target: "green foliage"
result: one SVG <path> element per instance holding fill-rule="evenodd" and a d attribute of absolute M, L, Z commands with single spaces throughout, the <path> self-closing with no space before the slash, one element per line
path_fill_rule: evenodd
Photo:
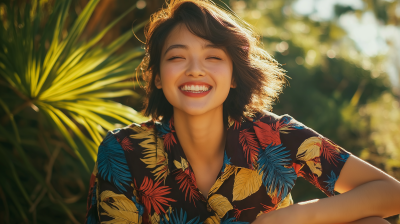
<path fill-rule="evenodd" d="M 313 20 L 306 16 L 297 15 L 291 7 L 291 1 L 254 1 L 248 0 L 245 10 L 238 10 L 238 15 L 253 25 L 261 34 L 265 49 L 278 61 L 287 72 L 290 84 L 284 90 L 274 108 L 274 112 L 278 114 L 289 114 L 354 154 L 381 168 L 400 180 L 398 172 L 400 165 L 395 162 L 400 152 L 398 148 L 393 147 L 397 142 L 395 133 L 399 128 L 386 129 L 390 126 L 396 127 L 400 113 L 394 105 L 396 101 L 387 78 L 377 67 L 381 66 L 382 57 L 368 58 L 357 52 L 354 43 L 350 42 L 345 33 L 338 25 L 335 19 L 328 21 Z M 319 190 L 300 178 L 296 183 L 292 193 L 295 202 L 325 197 Z M 353 10 L 342 6 L 336 6 L 337 16 Z M 388 103 L 383 103 L 382 99 L 390 99 Z M 377 108 L 387 108 L 385 112 Z M 390 119 L 386 114 L 392 114 Z"/>
<path fill-rule="evenodd" d="M 143 24 L 138 25 L 106 46 L 102 46 L 99 42 L 114 25 L 135 8 L 131 7 L 95 36 L 87 41 L 79 39 L 99 0 L 90 0 L 76 19 L 70 19 L 69 14 L 71 0 L 55 1 L 51 11 L 46 10 L 45 4 L 35 0 L 28 4 L 18 4 L 14 1 L 1 4 L 0 45 L 0 116 L 1 120 L 0 135 L 0 166 L 2 171 L 0 175 L 0 197 L 3 203 L 1 217 L 7 223 L 33 222 L 46 223 L 69 219 L 69 222 L 78 223 L 74 214 L 77 210 L 81 221 L 85 206 L 86 185 L 97 154 L 97 148 L 107 130 L 114 129 L 116 124 L 126 125 L 135 122 L 140 122 L 146 119 L 132 109 L 110 99 L 127 95 L 138 100 L 139 95 L 131 89 L 139 84 L 131 81 L 144 50 L 139 48 L 127 50 L 116 55 L 117 50 L 123 46 Z M 80 160 L 80 165 L 75 162 Z"/>

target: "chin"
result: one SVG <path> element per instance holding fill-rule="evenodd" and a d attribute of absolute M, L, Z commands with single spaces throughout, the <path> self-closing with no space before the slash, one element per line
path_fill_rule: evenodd
<path fill-rule="evenodd" d="M 201 115 L 205 114 L 209 112 L 213 113 L 218 112 L 219 108 L 220 107 L 221 107 L 221 113 L 222 111 L 222 103 L 221 106 L 214 107 L 212 108 L 205 106 L 207 107 L 201 106 L 191 107 L 179 108 L 183 113 L 194 116 Z"/>

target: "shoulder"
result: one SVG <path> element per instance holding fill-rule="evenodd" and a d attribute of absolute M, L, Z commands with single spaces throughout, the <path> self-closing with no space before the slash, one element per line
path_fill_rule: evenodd
<path fill-rule="evenodd" d="M 267 125 L 274 129 L 275 130 L 279 130 L 283 128 L 289 129 L 298 129 L 296 130 L 305 129 L 310 129 L 302 123 L 298 121 L 291 116 L 287 114 L 282 115 L 278 115 L 274 113 L 267 111 L 265 112 L 259 112 L 251 116 L 248 116 L 244 118 L 240 124 L 240 126 L 245 126 L 242 128 L 245 128 L 249 126 L 253 126 L 260 127 Z M 237 122 L 230 122 L 230 127 L 234 125 L 238 126 Z"/>
<path fill-rule="evenodd" d="M 298 121 L 288 114 L 280 115 L 270 112 L 265 112 L 263 113 L 258 113 L 249 119 L 241 123 L 241 126 L 239 136 L 239 140 L 241 140 L 243 147 L 247 149 L 249 147 L 243 144 L 247 142 L 248 144 L 256 140 L 262 149 L 276 149 L 273 147 L 279 147 L 295 154 L 300 145 L 307 139 L 314 140 L 314 138 L 319 139 L 323 138 L 320 134 Z"/>
<path fill-rule="evenodd" d="M 116 148 L 120 149 L 124 151 L 133 151 L 140 148 L 138 147 L 134 147 L 135 143 L 143 139 L 154 137 L 155 129 L 155 123 L 151 121 L 147 121 L 142 123 L 133 123 L 127 126 L 122 128 L 118 128 L 108 132 L 106 136 L 101 144 L 99 148 L 99 153 L 101 153 L 100 148 Z"/>
<path fill-rule="evenodd" d="M 150 139 L 155 139 L 154 134 L 154 123 L 149 121 L 140 124 L 134 123 L 122 128 L 118 128 L 108 132 L 99 147 L 97 159 L 98 173 L 102 179 L 112 182 L 114 182 L 115 186 L 122 192 L 126 192 L 126 186 L 129 186 L 130 181 L 135 177 L 135 170 L 144 168 L 142 162 L 140 162 L 144 148 L 143 145 L 143 141 Z"/>

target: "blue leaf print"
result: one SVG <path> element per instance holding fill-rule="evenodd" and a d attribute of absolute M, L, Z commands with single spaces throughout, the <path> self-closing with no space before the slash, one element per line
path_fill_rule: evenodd
<path fill-rule="evenodd" d="M 281 196 L 282 199 L 286 197 L 289 192 L 289 190 L 293 188 L 297 176 L 293 167 L 287 168 L 284 166 L 291 166 L 291 160 L 288 153 L 290 151 L 284 151 L 285 147 L 282 147 L 282 144 L 274 146 L 273 147 L 271 142 L 265 149 L 259 148 L 259 154 L 257 163 L 259 164 L 258 171 L 260 175 L 263 171 L 263 183 L 269 192 L 273 192 L 277 188 L 277 196 Z"/>
<path fill-rule="evenodd" d="M 96 218 L 95 218 L 93 214 L 90 214 L 87 219 L 86 224 L 97 224 Z"/>
<path fill-rule="evenodd" d="M 135 197 L 136 196 L 132 196 L 132 200 L 137 208 L 138 212 L 139 212 L 139 216 L 142 216 L 144 212 L 144 206 L 142 204 L 138 203 Z"/>
<path fill-rule="evenodd" d="M 223 165 L 221 170 L 223 173 L 226 167 L 226 165 L 230 165 L 231 164 L 230 160 L 232 159 L 230 157 L 229 159 L 226 153 L 226 152 L 225 150 L 224 156 Z"/>
<path fill-rule="evenodd" d="M 249 224 L 249 222 L 233 221 L 237 218 L 233 217 L 229 218 L 228 215 L 229 214 L 225 215 L 225 218 L 221 220 L 220 224 L 232 224 L 230 223 L 235 224 Z"/>
<path fill-rule="evenodd" d="M 285 124 L 289 124 L 292 119 L 293 118 L 287 115 L 284 115 L 280 120 L 281 122 Z"/>
<path fill-rule="evenodd" d="M 163 138 L 164 136 L 165 135 L 171 132 L 171 130 L 169 126 L 169 120 L 168 120 L 166 121 L 165 121 L 161 123 L 157 122 L 156 124 L 155 122 L 155 126 L 157 130 L 158 134 L 159 137 Z"/>
<path fill-rule="evenodd" d="M 344 153 L 340 154 L 340 156 L 342 158 L 338 159 L 338 160 L 342 162 L 346 162 L 350 155 L 346 153 Z"/>
<path fill-rule="evenodd" d="M 170 213 L 169 217 L 169 221 L 164 215 L 164 218 L 160 220 L 160 224 L 200 224 L 200 217 L 198 216 L 188 221 L 186 221 L 187 219 L 187 213 L 182 210 L 182 207 L 180 210 L 180 216 L 177 211 Z"/>
<path fill-rule="evenodd" d="M 114 185 L 118 188 L 118 190 L 122 192 L 127 192 L 123 185 L 128 185 L 128 182 L 131 181 L 131 174 L 129 170 L 125 156 L 124 151 L 112 133 L 109 132 L 99 147 L 98 154 L 98 170 L 101 177 L 109 182 L 113 181 Z"/>
<path fill-rule="evenodd" d="M 300 130 L 306 128 L 304 126 L 300 124 L 294 123 L 295 124 L 291 124 L 290 127 Z"/>
<path fill-rule="evenodd" d="M 331 174 L 331 176 L 328 175 L 328 179 L 327 181 L 323 181 L 327 183 L 327 190 L 333 194 L 334 194 L 334 187 L 336 182 L 338 178 L 338 176 L 336 176 L 336 175 L 333 171 L 332 169 Z"/>
<path fill-rule="evenodd" d="M 92 196 L 91 204 L 92 206 L 96 204 L 97 203 L 96 198 L 97 183 L 95 183 L 93 187 Z"/>

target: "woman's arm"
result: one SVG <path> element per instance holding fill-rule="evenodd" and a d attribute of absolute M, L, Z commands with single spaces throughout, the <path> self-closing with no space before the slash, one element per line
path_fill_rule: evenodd
<path fill-rule="evenodd" d="M 371 217 L 388 217 L 400 213 L 400 182 L 373 166 L 354 156 L 350 156 L 345 164 L 335 185 L 335 190 L 342 194 L 331 197 L 318 200 L 311 201 L 313 202 L 296 204 L 292 206 L 268 213 L 259 217 L 254 223 L 288 223 L 326 224 L 349 223 L 360 220 L 354 223 L 363 223 L 360 219 Z M 366 224 L 370 221 L 364 220 Z"/>
<path fill-rule="evenodd" d="M 378 217 L 366 217 L 368 218 L 364 218 L 353 222 L 347 223 L 342 223 L 345 224 L 390 224 L 389 222 L 382 218 Z"/>

